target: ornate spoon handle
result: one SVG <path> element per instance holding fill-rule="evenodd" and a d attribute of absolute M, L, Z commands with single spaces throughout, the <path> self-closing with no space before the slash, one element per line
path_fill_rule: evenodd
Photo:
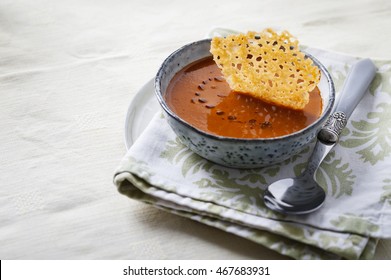
<path fill-rule="evenodd" d="M 302 176 L 313 176 L 316 170 L 326 156 L 328 154 L 338 141 L 341 132 L 346 125 L 348 119 L 360 101 L 367 90 L 376 73 L 376 68 L 370 59 L 365 59 L 359 61 L 352 66 L 340 95 L 341 97 L 337 104 L 335 112 L 331 114 L 317 135 L 318 140 L 305 172 Z"/>
<path fill-rule="evenodd" d="M 370 59 L 363 59 L 353 65 L 344 84 L 343 88 L 340 94 L 340 98 L 337 103 L 335 111 L 328 119 L 318 134 L 318 138 L 322 143 L 330 144 L 338 142 L 339 136 L 342 130 L 347 125 L 347 121 L 367 90 L 376 73 L 376 67 Z"/>

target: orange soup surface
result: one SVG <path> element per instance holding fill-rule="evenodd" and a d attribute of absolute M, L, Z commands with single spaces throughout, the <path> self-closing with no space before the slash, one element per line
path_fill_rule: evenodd
<path fill-rule="evenodd" d="M 165 96 L 166 101 L 171 110 L 188 123 L 201 130 L 211 134 L 239 138 L 270 138 L 293 133 L 311 124 L 320 116 L 322 109 L 322 101 L 318 87 L 314 89 L 310 94 L 309 102 L 303 110 L 294 110 L 267 103 L 248 95 L 232 91 L 222 75 L 221 71 L 211 57 L 195 62 L 178 72 L 171 81 L 167 89 Z"/>

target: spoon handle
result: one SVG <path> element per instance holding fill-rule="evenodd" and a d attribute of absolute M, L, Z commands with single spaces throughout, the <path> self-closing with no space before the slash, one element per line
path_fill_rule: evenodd
<path fill-rule="evenodd" d="M 316 171 L 324 159 L 331 150 L 332 150 L 336 143 L 325 143 L 321 141 L 317 141 L 314 148 L 310 158 L 308 162 L 305 172 L 301 175 L 304 177 L 309 176 L 309 177 L 313 177 Z"/>
<path fill-rule="evenodd" d="M 318 134 L 318 140 L 326 144 L 332 144 L 338 142 L 339 136 L 342 130 L 346 125 L 348 119 L 366 92 L 376 73 L 376 67 L 370 59 L 362 59 L 353 65 L 349 73 L 341 91 L 339 100 L 338 100 L 335 111 L 328 119 Z"/>
<path fill-rule="evenodd" d="M 376 67 L 370 59 L 363 59 L 353 65 L 344 84 L 343 88 L 340 95 L 341 96 L 335 111 L 328 119 L 317 135 L 318 140 L 316 144 L 312 155 L 307 166 L 306 175 L 312 176 L 323 160 L 339 140 L 339 136 L 342 130 L 346 125 L 348 119 L 360 101 L 367 90 L 376 73 Z"/>
<path fill-rule="evenodd" d="M 342 90 L 340 94 L 340 98 L 337 104 L 336 108 L 336 112 L 340 111 L 344 113 L 347 120 L 362 98 L 364 94 L 367 90 L 376 73 L 376 67 L 370 59 L 362 59 L 353 65 L 343 86 Z"/>

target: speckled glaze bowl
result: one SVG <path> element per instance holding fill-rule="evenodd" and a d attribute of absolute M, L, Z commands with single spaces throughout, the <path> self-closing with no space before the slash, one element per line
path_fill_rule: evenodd
<path fill-rule="evenodd" d="M 321 80 L 318 85 L 323 102 L 323 107 L 321 116 L 315 122 L 303 129 L 294 133 L 288 135 L 272 138 L 247 139 L 218 136 L 204 132 L 191 125 L 176 115 L 166 104 L 164 96 L 169 83 L 176 73 L 189 64 L 203 58 L 210 56 L 210 38 L 205 40 L 197 41 L 184 46 L 173 53 L 164 61 L 157 74 L 155 80 L 155 92 L 158 100 L 165 113 L 169 124 L 184 144 L 197 154 L 213 162 L 226 166 L 236 168 L 256 168 L 266 166 L 280 162 L 298 153 L 316 136 L 322 125 L 331 113 L 335 98 L 335 91 L 332 79 L 326 68 L 316 59 L 308 54 L 321 71 Z"/>

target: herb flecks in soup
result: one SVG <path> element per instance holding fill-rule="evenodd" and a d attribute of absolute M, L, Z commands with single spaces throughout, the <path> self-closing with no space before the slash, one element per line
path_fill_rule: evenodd
<path fill-rule="evenodd" d="M 317 86 L 309 95 L 309 103 L 301 110 L 295 110 L 270 104 L 248 95 L 232 91 L 215 62 L 210 57 L 195 62 L 177 73 L 171 81 L 167 89 L 165 96 L 166 101 L 171 110 L 181 118 L 196 128 L 211 134 L 239 138 L 270 138 L 290 134 L 300 130 L 311 124 L 320 116 L 322 109 L 322 100 Z"/>

